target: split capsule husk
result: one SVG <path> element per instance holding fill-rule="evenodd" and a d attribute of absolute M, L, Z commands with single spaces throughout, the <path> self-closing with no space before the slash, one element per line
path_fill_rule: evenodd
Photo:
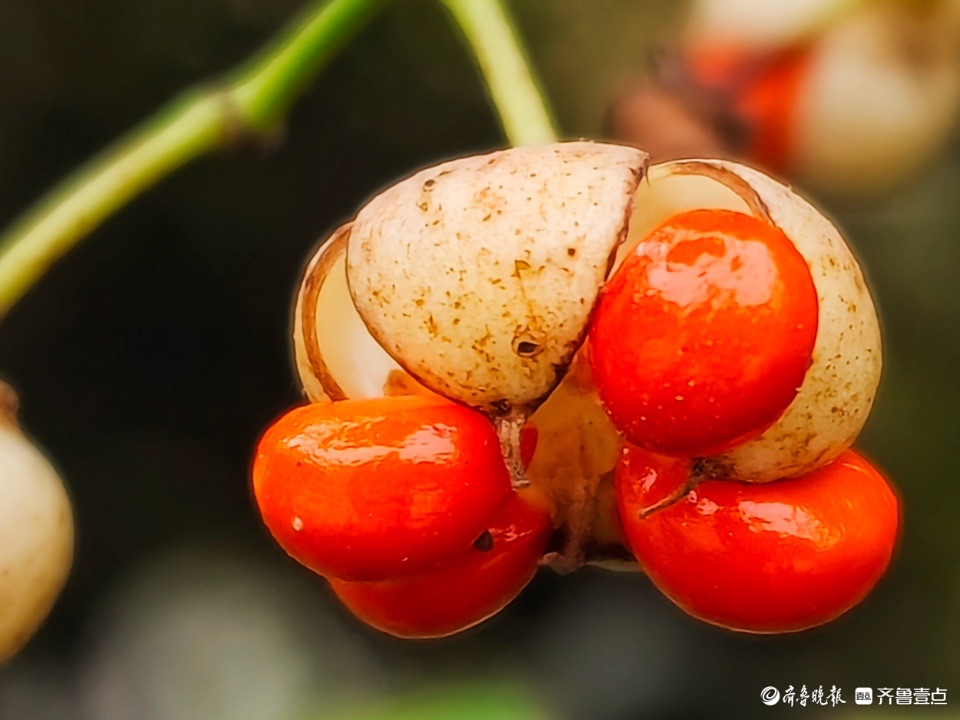
<path fill-rule="evenodd" d="M 762 482 L 803 474 L 830 462 L 853 442 L 867 418 L 881 373 L 880 334 L 874 307 L 856 259 L 832 223 L 792 190 L 757 171 L 732 162 L 709 160 L 676 161 L 648 167 L 646 154 L 632 148 L 600 143 L 572 142 L 532 148 L 518 148 L 455 160 L 421 171 L 380 193 L 322 244 L 309 263 L 297 297 L 294 320 L 294 344 L 298 372 L 307 397 L 315 401 L 416 392 L 434 392 L 517 426 L 529 420 L 539 433 L 536 455 L 524 475 L 554 502 L 554 522 L 567 528 L 573 555 L 580 557 L 592 547 L 615 547 L 621 542 L 612 499 L 612 471 L 623 441 L 603 411 L 581 350 L 598 297 L 619 261 L 653 228 L 675 213 L 698 208 L 730 209 L 750 214 L 781 229 L 807 262 L 819 299 L 819 325 L 811 366 L 793 402 L 773 425 L 758 437 L 718 456 L 699 459 L 704 475 Z"/>

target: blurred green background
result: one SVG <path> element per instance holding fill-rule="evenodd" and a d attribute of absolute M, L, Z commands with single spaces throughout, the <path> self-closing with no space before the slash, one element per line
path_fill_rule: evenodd
<path fill-rule="evenodd" d="M 47 624 L 22 655 L 0 670 L 0 718 L 234 720 L 336 718 L 539 718 L 609 720 L 636 718 L 758 717 L 778 714 L 758 701 L 763 686 L 840 686 L 848 703 L 843 709 L 796 708 L 798 714 L 850 715 L 854 686 L 948 687 L 952 707 L 960 706 L 960 320 L 960 154 L 957 142 L 901 192 L 866 207 L 824 206 L 843 225 L 865 268 L 883 316 L 886 366 L 881 392 L 861 445 L 897 483 L 905 503 L 904 536 L 894 568 L 867 601 L 835 624 L 796 636 L 764 638 L 730 634 L 689 620 L 639 576 L 588 571 L 564 578 L 545 572 L 497 619 L 454 639 L 420 643 L 393 640 L 359 625 L 337 606 L 322 582 L 285 557 L 262 530 L 248 491 L 248 468 L 257 434 L 281 411 L 299 401 L 289 359 L 287 323 L 293 289 L 309 248 L 378 188 L 426 163 L 503 144 L 470 59 L 440 9 L 430 0 L 405 0 L 391 5 L 318 79 L 273 144 L 202 159 L 120 212 L 51 271 L 0 325 L 0 372 L 21 394 L 23 425 L 58 462 L 75 499 L 80 538 L 73 576 Z M 0 223 L 7 224 L 47 187 L 188 84 L 214 77 L 248 55 L 301 5 L 297 0 L 0 0 Z M 623 83 L 644 73 L 653 49 L 670 39 L 684 7 L 671 1 L 525 0 L 513 4 L 566 136 L 600 137 L 606 105 Z"/>

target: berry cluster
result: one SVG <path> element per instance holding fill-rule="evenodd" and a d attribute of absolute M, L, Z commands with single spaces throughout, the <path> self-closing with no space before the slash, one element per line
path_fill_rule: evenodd
<path fill-rule="evenodd" d="M 802 257 L 785 235 L 754 218 L 736 212 L 700 210 L 672 217 L 644 239 L 614 275 L 602 300 L 590 334 L 592 365 L 601 399 L 628 443 L 616 467 L 616 491 L 621 520 L 631 549 L 654 583 L 683 609 L 702 620 L 745 631 L 776 632 L 804 629 L 829 621 L 859 602 L 879 579 L 890 560 L 898 531 L 898 502 L 887 483 L 864 459 L 848 450 L 830 464 L 798 477 L 765 483 L 740 483 L 721 469 L 704 467 L 704 459 L 755 438 L 775 422 L 795 397 L 812 362 L 818 315 L 816 291 Z"/>
<path fill-rule="evenodd" d="M 568 570 L 627 551 L 663 592 L 691 615 L 725 627 L 750 632 L 791 632 L 830 621 L 863 599 L 891 560 L 899 525 L 898 500 L 882 476 L 848 448 L 865 422 L 879 378 L 879 331 L 873 306 L 855 260 L 829 221 L 785 187 L 745 167 L 710 161 L 675 162 L 647 169 L 643 154 L 618 146 L 574 143 L 467 158 L 423 171 L 380 194 L 335 234 L 310 264 L 298 297 L 295 332 L 298 370 L 311 403 L 278 419 L 260 441 L 253 472 L 253 489 L 263 520 L 284 551 L 327 579 L 341 601 L 368 624 L 401 637 L 441 637 L 473 626 L 509 604 L 543 564 Z M 652 223 L 637 208 L 652 208 L 667 219 Z"/>

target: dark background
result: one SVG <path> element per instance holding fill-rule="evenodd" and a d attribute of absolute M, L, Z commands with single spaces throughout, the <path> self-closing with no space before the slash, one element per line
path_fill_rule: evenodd
<path fill-rule="evenodd" d="M 0 718 L 111 720 L 115 718 L 334 718 L 391 698 L 467 682 L 469 701 L 506 692 L 501 709 L 519 703 L 518 717 L 577 719 L 748 717 L 776 714 L 757 700 L 762 686 L 841 686 L 848 705 L 822 714 L 850 717 L 854 686 L 948 687 L 953 708 L 960 704 L 960 476 L 960 281 L 960 156 L 956 142 L 896 195 L 852 208 L 822 202 L 846 230 L 871 282 L 883 319 L 886 367 L 880 395 L 860 444 L 898 484 L 905 506 L 904 536 L 895 566 L 867 601 L 835 624 L 796 636 L 767 638 L 732 635 L 686 618 L 639 576 L 586 571 L 567 578 L 544 574 L 498 619 L 455 639 L 424 643 L 398 642 L 361 627 L 336 606 L 323 584 L 275 549 L 261 527 L 247 487 L 252 446 L 264 426 L 299 399 L 289 360 L 287 318 L 301 266 L 311 246 L 380 187 L 424 164 L 504 143 L 468 55 L 433 1 L 396 2 L 337 57 L 294 110 L 275 144 L 200 159 L 118 213 L 45 276 L 0 324 L 0 372 L 21 394 L 23 424 L 60 466 L 75 500 L 79 537 L 73 576 L 48 622 L 24 653 L 0 671 Z M 0 224 L 7 224 L 54 182 L 190 83 L 217 76 L 248 55 L 300 7 L 294 0 L 84 0 L 0 0 Z M 566 136 L 599 137 L 606 104 L 625 80 L 642 73 L 654 45 L 669 38 L 683 8 L 672 2 L 526 0 L 514 4 Z"/>

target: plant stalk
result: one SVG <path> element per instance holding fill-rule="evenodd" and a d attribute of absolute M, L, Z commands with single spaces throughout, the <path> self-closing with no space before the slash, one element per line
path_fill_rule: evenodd
<path fill-rule="evenodd" d="M 310 80 L 373 15 L 386 0 L 330 0 L 313 4 L 260 53 L 219 84 L 191 89 L 57 185 L 0 236 L 0 319 L 44 273 L 50 265 L 125 204 L 186 163 L 209 152 L 231 146 L 240 139 L 271 134 Z"/>
<path fill-rule="evenodd" d="M 513 21 L 503 0 L 441 0 L 456 22 L 475 56 L 487 86 L 491 101 L 498 114 L 504 133 L 510 144 L 515 146 L 545 144 L 558 141 L 558 133 L 539 81 L 535 75 Z"/>

